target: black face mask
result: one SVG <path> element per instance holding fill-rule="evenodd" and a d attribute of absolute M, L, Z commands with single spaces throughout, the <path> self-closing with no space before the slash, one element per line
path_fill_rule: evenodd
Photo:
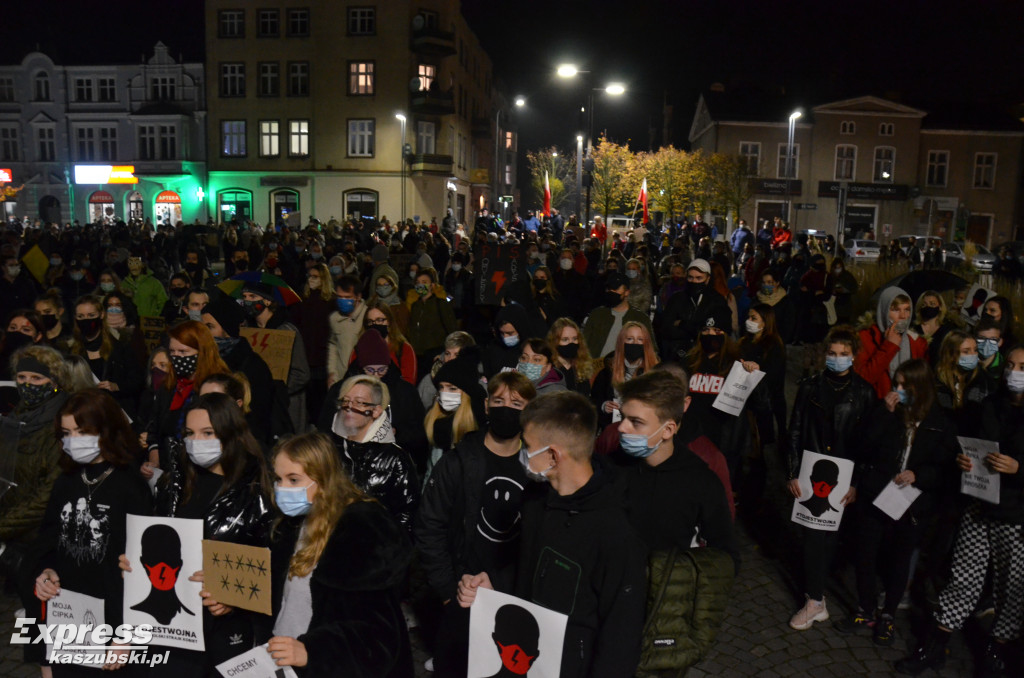
<path fill-rule="evenodd" d="M 562 344 L 557 346 L 557 353 L 563 358 L 567 360 L 575 360 L 579 352 L 579 343 L 570 343 L 568 344 Z"/>
<path fill-rule="evenodd" d="M 200 268 L 199 263 L 191 262 L 187 262 L 189 263 L 185 263 L 184 268 L 188 271 L 192 273 L 197 272 Z"/>
<path fill-rule="evenodd" d="M 533 285 L 537 291 L 544 291 L 547 285 L 548 280 L 544 279 L 533 279 Z"/>
<path fill-rule="evenodd" d="M 622 301 L 622 294 L 612 291 L 606 291 L 605 296 L 605 305 L 611 308 L 618 306 Z"/>
<path fill-rule="evenodd" d="M 53 330 L 57 326 L 59 319 L 57 315 L 42 315 L 41 317 L 44 328 L 48 331 Z"/>
<path fill-rule="evenodd" d="M 517 409 L 505 406 L 489 408 L 488 419 L 488 427 L 493 436 L 499 439 L 506 440 L 514 438 L 519 435 L 521 431 L 520 418 L 522 411 Z"/>
<path fill-rule="evenodd" d="M 369 325 L 380 334 L 383 339 L 387 339 L 389 327 L 386 325 Z"/>
<path fill-rule="evenodd" d="M 624 344 L 624 356 L 627 361 L 633 363 L 643 358 L 644 354 L 644 346 L 641 344 Z"/>
<path fill-rule="evenodd" d="M 725 339 L 725 335 L 711 334 L 700 334 L 700 341 L 703 352 L 707 355 L 717 354 L 721 350 L 724 345 Z"/>
<path fill-rule="evenodd" d="M 80 331 L 85 338 L 91 337 L 100 331 L 102 320 L 99 318 L 93 318 L 89 319 L 79 319 L 75 321 Z"/>
<path fill-rule="evenodd" d="M 920 313 L 921 318 L 926 321 L 931 320 L 937 317 L 940 313 L 941 308 L 937 307 L 926 306 L 921 308 Z"/>
<path fill-rule="evenodd" d="M 171 287 L 169 290 L 172 296 L 181 299 L 185 297 L 189 290 L 189 287 Z"/>
<path fill-rule="evenodd" d="M 22 347 L 33 343 L 33 339 L 29 336 L 21 332 L 15 331 L 11 331 L 6 334 L 4 341 L 4 347 L 8 354 L 13 354 L 14 351 Z"/>
<path fill-rule="evenodd" d="M 248 261 L 243 259 L 244 260 L 239 260 L 234 263 L 235 267 L 237 271 L 247 271 L 249 265 Z"/>
<path fill-rule="evenodd" d="M 175 378 L 191 378 L 194 374 L 197 367 L 198 358 L 198 354 L 188 356 L 170 356 L 170 361 L 174 370 Z"/>
<path fill-rule="evenodd" d="M 687 292 L 692 299 L 696 299 L 702 295 L 705 291 L 707 283 L 703 283 L 687 282 Z"/>

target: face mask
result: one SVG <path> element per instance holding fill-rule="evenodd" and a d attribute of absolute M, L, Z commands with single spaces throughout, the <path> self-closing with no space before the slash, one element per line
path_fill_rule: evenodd
<path fill-rule="evenodd" d="M 248 268 L 248 261 L 243 259 L 244 260 L 239 260 L 234 263 L 236 271 L 246 271 Z"/>
<path fill-rule="evenodd" d="M 578 356 L 579 350 L 579 343 L 570 343 L 568 344 L 564 344 L 558 345 L 556 350 L 561 357 L 567 360 L 573 360 Z"/>
<path fill-rule="evenodd" d="M 62 440 L 64 450 L 77 464 L 90 464 L 100 455 L 99 436 L 95 435 L 85 435 L 83 436 L 65 436 Z"/>
<path fill-rule="evenodd" d="M 995 355 L 998 351 L 998 340 L 992 339 L 977 339 L 977 348 L 979 355 L 983 358 L 987 359 Z M 46 317 L 44 315 L 44 323 Z"/>
<path fill-rule="evenodd" d="M 534 288 L 539 292 L 543 292 L 545 290 L 548 281 L 545 279 L 534 279 L 533 284 Z"/>
<path fill-rule="evenodd" d="M 895 323 L 895 328 L 897 333 L 902 334 L 906 333 L 909 325 L 909 320 L 901 320 Z"/>
<path fill-rule="evenodd" d="M 202 312 L 196 309 L 188 309 L 188 316 L 191 321 L 201 322 Z"/>
<path fill-rule="evenodd" d="M 571 259 L 561 258 L 559 263 L 560 269 L 567 271 L 573 268 L 573 262 Z"/>
<path fill-rule="evenodd" d="M 774 285 L 762 285 L 761 289 L 762 291 L 765 295 L 769 295 L 773 294 L 774 290 Z"/>
<path fill-rule="evenodd" d="M 311 482 L 309 486 L 288 488 L 275 485 L 275 500 L 278 506 L 285 515 L 293 517 L 307 514 L 311 508 L 312 503 L 308 498 L 307 490 L 316 482 Z"/>
<path fill-rule="evenodd" d="M 510 336 L 503 336 L 502 339 L 503 342 L 506 347 L 511 348 L 517 346 L 519 342 L 519 338 L 518 334 Z"/>
<path fill-rule="evenodd" d="M 80 281 L 84 278 L 84 274 L 80 271 L 74 271 L 69 274 L 70 279 L 76 282 Z"/>
<path fill-rule="evenodd" d="M 456 410 L 461 404 L 462 400 L 462 396 L 461 392 L 457 393 L 445 392 L 438 393 L 438 399 L 441 409 L 446 412 L 451 412 Z"/>
<path fill-rule="evenodd" d="M 44 328 L 48 331 L 53 330 L 56 326 L 59 320 L 56 315 L 42 315 L 41 317 Z"/>
<path fill-rule="evenodd" d="M 625 360 L 631 363 L 634 363 L 640 360 L 644 357 L 644 347 L 642 344 L 628 343 L 623 346 Z"/>
<path fill-rule="evenodd" d="M 107 314 L 123 315 L 123 309 L 120 307 L 112 306 L 107 308 Z"/>
<path fill-rule="evenodd" d="M 156 368 L 151 368 L 151 381 L 153 389 L 157 390 L 161 388 L 166 378 L 166 372 Z"/>
<path fill-rule="evenodd" d="M 162 562 L 152 566 L 144 565 L 151 583 L 154 589 L 162 591 L 168 591 L 174 589 L 176 582 L 178 573 L 181 567 L 180 565 L 176 568 L 172 568 L 167 564 Z"/>
<path fill-rule="evenodd" d="M 6 269 L 8 274 L 12 277 L 16 277 L 20 274 L 21 270 L 21 266 L 7 266 Z"/>
<path fill-rule="evenodd" d="M 59 267 L 62 263 L 62 259 L 58 258 L 50 258 L 49 260 L 49 264 L 54 267 Z"/>
<path fill-rule="evenodd" d="M 190 378 L 194 373 L 197 366 L 198 354 L 187 356 L 170 356 L 169 359 L 173 368 L 176 377 L 181 378 Z"/>
<path fill-rule="evenodd" d="M 968 371 L 974 370 L 978 365 L 979 361 L 979 357 L 976 353 L 972 355 L 959 355 L 958 364 L 961 369 Z"/>
<path fill-rule="evenodd" d="M 546 446 L 534 452 L 529 452 L 525 446 L 520 447 L 519 455 L 519 459 L 527 477 L 536 482 L 548 482 L 547 475 L 553 467 L 552 466 L 540 472 L 533 471 L 530 465 L 529 460 L 541 454 L 550 449 L 550 446 Z"/>
<path fill-rule="evenodd" d="M 605 296 L 605 305 L 608 307 L 613 308 L 621 304 L 622 300 L 622 294 L 612 291 L 606 291 Z"/>
<path fill-rule="evenodd" d="M 76 320 L 76 324 L 84 337 L 88 338 L 97 334 L 100 330 L 102 322 L 100 318 L 92 318 L 88 319 L 80 319 Z"/>
<path fill-rule="evenodd" d="M 1006 372 L 1006 379 L 1008 390 L 1013 393 L 1020 393 L 1024 392 L 1024 372 L 1014 370 Z"/>
<path fill-rule="evenodd" d="M 695 299 L 701 296 L 704 292 L 706 287 L 706 283 L 699 283 L 687 282 L 687 291 L 691 298 Z"/>
<path fill-rule="evenodd" d="M 188 287 L 171 287 L 169 291 L 170 291 L 171 295 L 179 299 L 183 298 L 188 292 Z"/>
<path fill-rule="evenodd" d="M 321 285 L 321 280 L 318 278 L 309 278 L 307 282 L 308 285 L 311 290 L 316 290 L 320 289 Z"/>
<path fill-rule="evenodd" d="M 190 459 L 197 465 L 203 468 L 209 468 L 215 465 L 220 459 L 222 455 L 222 447 L 219 439 L 209 439 L 201 440 L 185 439 L 185 443 L 186 451 Z"/>
<path fill-rule="evenodd" d="M 322 252 L 311 252 L 310 255 L 313 260 L 318 260 L 322 259 L 323 255 Z"/>
<path fill-rule="evenodd" d="M 380 285 L 376 286 L 376 291 L 378 296 L 385 297 L 389 296 L 394 288 L 389 284 L 387 285 Z"/>
<path fill-rule="evenodd" d="M 340 313 L 344 315 L 348 315 L 352 313 L 355 307 L 356 299 L 337 298 L 335 302 Z"/>
<path fill-rule="evenodd" d="M 458 263 L 454 263 L 451 267 L 453 271 L 458 272 L 462 270 L 462 264 Z"/>
<path fill-rule="evenodd" d="M 278 261 L 276 257 L 267 257 L 265 261 L 268 268 L 273 269 L 277 267 Z"/>
<path fill-rule="evenodd" d="M 827 356 L 825 362 L 826 368 L 830 371 L 836 373 L 840 373 L 844 372 L 852 367 L 854 359 L 852 356 Z"/>
<path fill-rule="evenodd" d="M 338 265 L 334 265 L 329 267 L 330 273 L 336 277 L 341 275 L 343 271 L 342 267 Z"/>
<path fill-rule="evenodd" d="M 522 362 L 520 361 L 517 365 L 517 371 L 527 377 L 531 382 L 536 383 L 541 378 L 542 366 L 531 363 Z"/>
<path fill-rule="evenodd" d="M 102 291 L 108 293 L 114 291 L 116 285 L 112 282 L 101 282 L 100 287 Z"/>
<path fill-rule="evenodd" d="M 745 321 L 745 327 L 747 332 L 751 334 L 756 334 L 761 331 L 763 326 L 759 323 L 753 320 L 749 319 Z"/>
<path fill-rule="evenodd" d="M 253 319 L 259 316 L 266 308 L 265 304 L 261 301 L 246 300 L 242 300 L 241 304 L 244 315 L 248 318 Z"/>
<path fill-rule="evenodd" d="M 409 271 L 409 278 L 415 280 L 418 274 L 418 271 Z"/>
<path fill-rule="evenodd" d="M 939 307 L 926 306 L 921 308 L 920 313 L 921 318 L 926 321 L 931 320 L 937 317 L 941 310 Z"/>
<path fill-rule="evenodd" d="M 896 387 L 895 391 L 898 395 L 900 404 L 905 406 L 909 404 L 911 400 L 909 392 L 904 389 Z"/>
<path fill-rule="evenodd" d="M 183 267 L 188 271 L 194 273 L 200 269 L 200 264 L 196 262 L 187 262 Z"/>
<path fill-rule="evenodd" d="M 48 384 L 32 384 L 26 383 L 17 383 L 17 389 L 20 401 L 27 407 L 33 407 L 44 402 L 59 391 L 52 383 Z"/>
<path fill-rule="evenodd" d="M 425 284 L 419 283 L 421 284 L 416 284 L 414 288 L 416 293 L 420 296 L 423 297 L 427 296 L 430 292 L 429 286 Z"/>
<path fill-rule="evenodd" d="M 521 431 L 520 418 L 521 410 L 505 406 L 489 408 L 488 417 L 488 426 L 490 431 L 494 437 L 503 440 L 507 440 L 517 437 Z"/>
<path fill-rule="evenodd" d="M 640 458 L 647 458 L 656 451 L 664 440 L 659 440 L 657 445 L 652 447 L 648 446 L 648 442 L 651 437 L 658 434 L 669 423 L 665 421 L 655 432 L 648 436 L 640 434 L 626 434 L 620 433 L 620 444 L 624 452 L 633 457 Z"/>
<path fill-rule="evenodd" d="M 725 335 L 709 334 L 700 334 L 700 343 L 705 354 L 707 355 L 716 354 L 724 347 Z"/>

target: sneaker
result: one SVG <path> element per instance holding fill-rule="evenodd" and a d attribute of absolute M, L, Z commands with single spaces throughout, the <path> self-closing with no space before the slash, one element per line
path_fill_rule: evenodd
<path fill-rule="evenodd" d="M 897 609 L 900 610 L 909 610 L 912 606 L 909 588 L 908 590 L 905 590 L 898 604 Z M 883 591 L 879 593 L 877 600 L 877 609 L 884 609 L 885 605 L 885 592 Z"/>
<path fill-rule="evenodd" d="M 978 678 L 1001 678 L 1004 674 L 1006 667 L 1001 654 L 1001 645 L 990 638 L 981 655 L 978 669 L 975 675 Z"/>
<path fill-rule="evenodd" d="M 939 643 L 933 635 L 939 631 L 933 631 L 931 636 L 910 656 L 895 662 L 894 667 L 899 674 L 915 676 L 930 668 L 937 671 L 944 666 L 948 650 L 946 645 Z"/>
<path fill-rule="evenodd" d="M 435 658 L 431 657 L 424 662 L 424 669 L 429 672 L 434 672 L 434 659 Z"/>
<path fill-rule="evenodd" d="M 894 618 L 885 614 L 881 614 L 874 625 L 872 641 L 876 644 L 887 648 L 893 644 L 895 635 L 895 622 Z"/>
<path fill-rule="evenodd" d="M 856 633 L 862 630 L 869 630 L 875 627 L 875 621 L 873 617 L 861 610 L 858 610 L 849 616 L 839 620 L 834 623 L 834 628 L 840 633 L 846 635 Z"/>
<path fill-rule="evenodd" d="M 793 629 L 802 631 L 808 629 L 817 621 L 825 621 L 829 619 L 829 615 L 824 598 L 820 601 L 815 601 L 807 598 L 806 605 L 792 617 L 789 624 Z"/>
<path fill-rule="evenodd" d="M 983 618 L 986 616 L 994 615 L 994 601 L 991 595 L 984 595 L 975 608 L 974 613 L 974 618 L 979 619 Z"/>

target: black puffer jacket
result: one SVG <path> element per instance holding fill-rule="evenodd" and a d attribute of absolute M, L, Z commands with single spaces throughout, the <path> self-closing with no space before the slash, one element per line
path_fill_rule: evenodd
<path fill-rule="evenodd" d="M 998 442 L 1000 453 L 1012 457 L 1018 461 L 1019 467 L 1016 474 L 1000 474 L 1000 501 L 998 505 L 980 502 L 982 515 L 1005 523 L 1017 525 L 1024 525 L 1024 402 L 1014 402 L 1013 397 L 1003 386 L 997 393 L 985 401 L 982 412 L 981 438 Z"/>
<path fill-rule="evenodd" d="M 391 514 L 406 530 L 411 531 L 414 514 L 419 502 L 420 486 L 417 474 L 410 455 L 395 443 L 377 442 L 365 442 L 359 443 L 343 438 L 332 432 L 331 436 L 347 472 L 356 485 L 383 504 Z"/>

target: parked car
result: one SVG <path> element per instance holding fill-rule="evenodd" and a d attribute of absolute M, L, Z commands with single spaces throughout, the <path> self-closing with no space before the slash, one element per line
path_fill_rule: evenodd
<path fill-rule="evenodd" d="M 880 258 L 882 247 L 877 241 L 871 240 L 853 239 L 851 240 L 846 240 L 844 244 L 847 258 L 851 261 L 855 262 L 876 261 Z"/>
<path fill-rule="evenodd" d="M 948 269 L 952 268 L 964 262 L 966 258 L 964 250 L 964 243 L 943 243 L 943 266 Z M 976 252 L 972 259 L 972 264 L 977 271 L 982 272 L 991 272 L 996 264 L 997 258 L 993 253 L 983 246 L 979 244 L 975 244 Z"/>

